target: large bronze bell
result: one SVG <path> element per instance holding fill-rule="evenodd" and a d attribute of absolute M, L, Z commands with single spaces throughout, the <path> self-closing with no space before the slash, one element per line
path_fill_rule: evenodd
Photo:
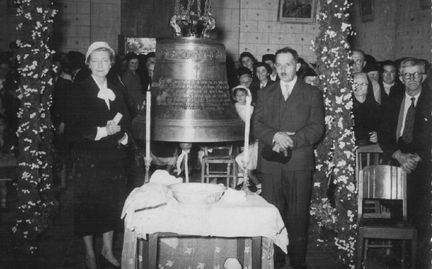
<path fill-rule="evenodd" d="M 244 124 L 238 116 L 231 101 L 226 71 L 226 55 L 224 45 L 209 39 L 190 37 L 177 37 L 179 38 L 158 40 L 156 47 L 156 61 L 152 86 L 152 140 L 160 141 L 193 142 L 209 142 L 238 141 L 243 139 Z"/>

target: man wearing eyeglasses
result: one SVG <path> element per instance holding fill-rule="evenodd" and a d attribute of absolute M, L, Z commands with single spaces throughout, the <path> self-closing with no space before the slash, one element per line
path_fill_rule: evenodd
<path fill-rule="evenodd" d="M 428 222 L 426 218 L 430 217 L 429 208 L 431 162 L 432 128 L 432 101 L 430 89 L 423 83 L 426 78 L 424 61 L 413 58 L 407 58 L 401 62 L 400 69 L 400 79 L 404 87 L 404 91 L 399 94 L 391 96 L 383 109 L 383 117 L 378 136 L 379 142 L 383 150 L 383 163 L 389 162 L 401 166 L 408 174 L 407 182 L 408 214 L 408 218 L 416 227 L 418 231 L 419 245 L 418 251 L 426 250 L 429 251 L 427 247 L 422 245 L 422 238 L 426 238 L 425 234 Z M 418 257 L 425 257 L 426 253 L 419 253 Z"/>

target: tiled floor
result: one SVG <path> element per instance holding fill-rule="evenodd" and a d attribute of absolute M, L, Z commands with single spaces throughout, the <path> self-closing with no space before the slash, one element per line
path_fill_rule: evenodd
<path fill-rule="evenodd" d="M 0 269 L 19 269 L 23 268 L 42 269 L 77 269 L 84 268 L 83 261 L 83 247 L 81 239 L 74 237 L 72 227 L 73 214 L 72 213 L 72 187 L 70 186 L 60 194 L 60 209 L 54 222 L 43 236 L 40 248 L 40 255 L 38 260 L 32 261 L 23 260 L 23 258 L 15 255 L 12 249 L 12 238 L 10 228 L 14 221 L 14 214 L 13 210 L 0 213 Z M 308 251 L 307 260 L 308 268 L 315 269 L 331 269 L 344 268 L 337 265 L 333 257 L 326 253 L 321 249 L 314 247 L 312 242 L 310 242 Z M 115 240 L 115 254 L 118 259 L 121 255 L 122 241 L 122 234 L 120 229 Z M 12 208 L 16 196 L 11 192 L 9 198 L 9 204 Z M 379 267 L 371 263 L 367 268 L 396 268 L 394 267 Z M 100 239 L 97 239 L 97 246 L 100 250 Z M 284 269 L 291 268 L 287 264 Z"/>

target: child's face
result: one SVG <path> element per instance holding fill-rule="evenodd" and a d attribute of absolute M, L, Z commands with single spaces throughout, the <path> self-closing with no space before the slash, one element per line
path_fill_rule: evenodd
<path fill-rule="evenodd" d="M 248 74 L 244 74 L 240 76 L 239 79 L 240 84 L 248 88 L 250 87 L 252 81 L 252 77 Z"/>
<path fill-rule="evenodd" d="M 236 94 L 236 98 L 237 102 L 243 105 L 246 104 L 246 93 L 243 91 L 237 91 Z"/>

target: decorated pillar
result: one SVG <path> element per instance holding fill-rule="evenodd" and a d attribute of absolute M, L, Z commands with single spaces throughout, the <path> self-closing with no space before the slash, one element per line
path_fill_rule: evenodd
<path fill-rule="evenodd" d="M 47 46 L 52 32 L 53 19 L 57 12 L 54 8 L 51 0 L 14 0 L 17 7 L 18 27 L 17 25 L 19 54 L 17 55 L 19 76 L 19 87 L 16 94 L 21 103 L 18 114 L 19 124 L 17 133 L 19 149 L 17 191 L 17 220 L 12 229 L 16 238 L 17 246 L 27 254 L 33 255 L 37 253 L 40 234 L 47 228 L 50 213 L 54 204 L 52 189 L 52 136 L 53 130 L 49 111 L 51 100 L 51 92 L 53 85 L 53 72 L 52 57 L 53 51 Z"/>

